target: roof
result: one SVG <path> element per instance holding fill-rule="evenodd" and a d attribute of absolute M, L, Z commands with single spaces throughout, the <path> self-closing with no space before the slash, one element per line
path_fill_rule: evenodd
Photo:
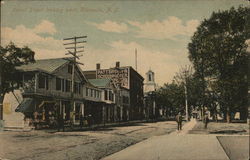
<path fill-rule="evenodd" d="M 96 79 L 96 70 L 93 70 L 89 71 L 83 71 L 83 73 L 87 79 Z"/>
<path fill-rule="evenodd" d="M 111 79 L 88 79 L 89 82 L 93 85 L 97 87 L 106 87 L 111 81 Z"/>
<path fill-rule="evenodd" d="M 36 62 L 34 63 L 30 63 L 26 65 L 24 65 L 17 67 L 18 70 L 29 71 L 33 71 L 40 70 L 45 71 L 50 73 L 54 72 L 57 68 L 70 61 L 66 60 L 69 58 L 57 58 L 53 59 L 46 59 L 36 60 Z"/>
<path fill-rule="evenodd" d="M 33 98 L 24 98 L 23 100 L 18 106 L 15 110 L 17 112 L 23 112 L 21 113 L 28 112 L 33 112 L 34 110 L 34 106 L 33 108 L 35 101 Z"/>

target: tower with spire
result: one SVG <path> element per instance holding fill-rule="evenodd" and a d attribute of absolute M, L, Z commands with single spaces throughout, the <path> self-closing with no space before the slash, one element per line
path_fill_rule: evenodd
<path fill-rule="evenodd" d="M 155 75 L 155 74 L 150 68 L 149 70 L 146 74 L 146 82 L 144 84 L 144 91 L 145 93 L 149 92 L 154 91 L 156 90 Z"/>

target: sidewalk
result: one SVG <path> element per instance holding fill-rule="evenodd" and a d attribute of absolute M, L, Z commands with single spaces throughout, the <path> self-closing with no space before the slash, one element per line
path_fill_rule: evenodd
<path fill-rule="evenodd" d="M 191 129 L 192 131 L 192 129 L 197 123 L 196 119 L 192 119 L 181 128 L 183 129 L 179 131 L 177 130 L 174 132 L 170 133 L 170 135 L 182 135 L 187 134 Z"/>
<path fill-rule="evenodd" d="M 195 126 L 196 122 L 197 121 L 193 120 L 184 125 L 182 131 L 177 131 L 172 133 L 172 134 L 154 137 L 146 140 L 107 157 L 102 160 L 162 160 L 230 160 L 226 154 L 217 139 L 215 135 L 191 135 L 186 133 Z"/>

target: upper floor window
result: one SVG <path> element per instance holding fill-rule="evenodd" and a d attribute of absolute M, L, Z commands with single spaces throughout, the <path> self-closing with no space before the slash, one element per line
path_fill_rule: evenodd
<path fill-rule="evenodd" d="M 61 79 L 61 87 L 62 85 L 61 89 L 62 87 L 62 92 L 65 92 L 66 91 L 65 84 L 65 79 Z"/>
<path fill-rule="evenodd" d="M 67 80 L 66 81 L 66 92 L 70 92 L 71 85 L 71 81 Z"/>
<path fill-rule="evenodd" d="M 69 64 L 68 67 L 68 73 L 72 74 L 73 68 L 73 66 Z"/>
<path fill-rule="evenodd" d="M 94 95 L 94 91 L 95 90 L 91 89 L 91 97 L 95 96 Z"/>
<path fill-rule="evenodd" d="M 86 88 L 86 94 L 85 92 L 86 96 L 90 95 L 88 93 L 88 90 L 90 89 Z"/>
<path fill-rule="evenodd" d="M 58 78 L 56 78 L 56 90 L 60 90 L 61 92 L 62 86 L 62 79 Z"/>
<path fill-rule="evenodd" d="M 38 78 L 38 86 L 39 88 L 43 88 L 48 90 L 49 88 L 49 81 L 47 76 L 40 74 Z"/>
<path fill-rule="evenodd" d="M 105 90 L 104 95 L 104 99 L 107 100 L 108 100 L 108 92 L 109 91 Z"/>
<path fill-rule="evenodd" d="M 152 81 L 152 78 L 150 73 L 148 76 L 148 80 L 151 81 Z"/>
<path fill-rule="evenodd" d="M 112 92 L 113 91 L 109 91 L 109 100 L 112 101 L 114 100 L 114 96 Z"/>
<path fill-rule="evenodd" d="M 74 93 L 79 94 L 81 94 L 81 84 L 77 82 L 75 82 L 74 87 Z"/>

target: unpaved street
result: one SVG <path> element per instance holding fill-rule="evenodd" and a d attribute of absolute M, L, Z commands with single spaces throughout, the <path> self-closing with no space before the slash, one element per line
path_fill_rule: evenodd
<path fill-rule="evenodd" d="M 155 136 L 167 134 L 171 132 L 176 130 L 176 122 L 170 121 L 164 121 L 166 122 L 148 123 L 139 123 L 128 126 L 106 128 L 95 131 L 67 132 L 62 132 L 50 133 L 43 131 L 19 132 L 8 131 L 0 132 L 0 159 L 2 158 L 14 160 L 21 159 L 43 160 L 47 160 L 51 159 L 56 160 L 70 159 L 75 160 L 92 160 L 99 159 L 106 156 L 121 150 L 125 148 L 130 145 L 137 143 L 145 139 Z"/>

